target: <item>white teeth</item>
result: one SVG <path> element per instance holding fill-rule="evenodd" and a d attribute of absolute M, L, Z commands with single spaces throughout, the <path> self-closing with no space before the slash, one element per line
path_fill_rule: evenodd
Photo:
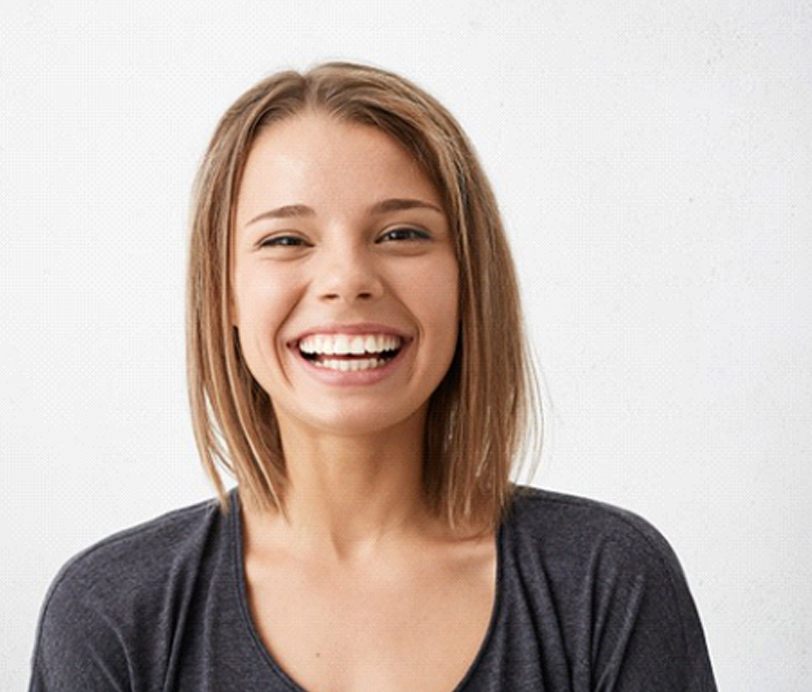
<path fill-rule="evenodd" d="M 359 336 L 354 336 L 350 341 L 350 352 L 356 355 L 360 355 L 364 354 L 365 350 L 365 337 Z"/>
<path fill-rule="evenodd" d="M 381 359 L 365 359 L 352 361 L 344 360 L 336 360 L 314 361 L 314 365 L 318 367 L 346 372 L 372 369 L 386 365 L 388 361 Z"/>
<path fill-rule="evenodd" d="M 313 353 L 330 355 L 343 354 L 361 355 L 366 352 L 375 353 L 398 348 L 403 342 L 402 337 L 390 335 L 371 335 L 317 334 L 306 337 L 299 342 L 299 349 L 304 353 L 312 354 Z"/>

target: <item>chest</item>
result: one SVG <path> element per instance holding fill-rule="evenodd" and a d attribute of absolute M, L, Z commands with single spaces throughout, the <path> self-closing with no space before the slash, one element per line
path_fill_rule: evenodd
<path fill-rule="evenodd" d="M 271 656 L 287 675 L 310 692 L 350 692 L 373 689 L 383 692 L 422 690 L 429 692 L 450 692 L 465 676 L 481 648 L 488 629 L 495 599 L 496 559 L 494 546 L 485 542 L 475 556 L 469 555 L 464 564 L 426 563 L 407 570 L 393 570 L 385 566 L 356 574 L 339 575 L 310 572 L 288 565 L 260 566 L 246 560 L 246 585 L 254 627 Z"/>

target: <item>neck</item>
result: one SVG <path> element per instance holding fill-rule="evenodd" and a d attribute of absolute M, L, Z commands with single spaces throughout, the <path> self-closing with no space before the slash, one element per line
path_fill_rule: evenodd
<path fill-rule="evenodd" d="M 281 513 L 260 516 L 246 511 L 246 524 L 257 546 L 286 552 L 308 562 L 336 566 L 360 565 L 377 559 L 388 550 L 438 535 L 439 523 L 431 518 L 422 492 L 422 427 L 420 419 L 411 424 L 370 436 L 340 437 L 315 434 L 290 427 L 283 429 L 284 448 L 289 484 L 286 499 L 287 521 Z"/>

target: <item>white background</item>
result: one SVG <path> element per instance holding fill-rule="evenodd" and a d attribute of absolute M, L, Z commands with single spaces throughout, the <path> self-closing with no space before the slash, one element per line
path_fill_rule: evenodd
<path fill-rule="evenodd" d="M 643 515 L 665 535 L 679 556 L 701 615 L 720 690 L 809 690 L 812 637 L 812 472 L 812 8 L 808 2 L 425 2 L 297 2 L 204 3 L 5 2 L 0 25 L 0 480 L 3 490 L 0 547 L 0 689 L 24 689 L 39 609 L 50 581 L 67 558 L 110 533 L 214 495 L 197 460 L 186 399 L 183 325 L 187 205 L 194 172 L 219 116 L 247 87 L 280 68 L 304 69 L 325 59 L 359 60 L 399 72 L 438 96 L 466 129 L 495 188 L 520 274 L 525 314 L 544 378 L 547 425 L 543 467 L 533 484 L 617 504 Z"/>

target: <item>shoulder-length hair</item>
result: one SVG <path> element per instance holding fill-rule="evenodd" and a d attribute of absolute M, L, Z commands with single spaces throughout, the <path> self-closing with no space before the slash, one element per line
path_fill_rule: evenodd
<path fill-rule="evenodd" d="M 372 66 L 347 62 L 326 62 L 301 73 L 289 69 L 265 77 L 239 97 L 220 119 L 195 176 L 189 213 L 189 244 L 186 309 L 188 392 L 196 443 L 204 469 L 217 491 L 221 512 L 228 514 L 227 492 L 217 471 L 217 462 L 237 481 L 240 498 L 255 510 L 284 510 L 288 480 L 278 425 L 269 396 L 252 376 L 241 354 L 237 332 L 231 321 L 231 243 L 239 185 L 251 144 L 264 127 L 311 109 L 341 120 L 377 127 L 402 144 L 441 193 L 452 234 L 459 268 L 460 332 L 451 367 L 430 398 L 423 441 L 423 493 L 429 509 L 452 529 L 466 523 L 492 530 L 499 526 L 517 486 L 510 476 L 529 429 L 534 431 L 532 476 L 540 460 L 542 415 L 535 371 L 525 334 L 515 269 L 492 189 L 461 126 L 437 100 L 408 79 Z"/>

